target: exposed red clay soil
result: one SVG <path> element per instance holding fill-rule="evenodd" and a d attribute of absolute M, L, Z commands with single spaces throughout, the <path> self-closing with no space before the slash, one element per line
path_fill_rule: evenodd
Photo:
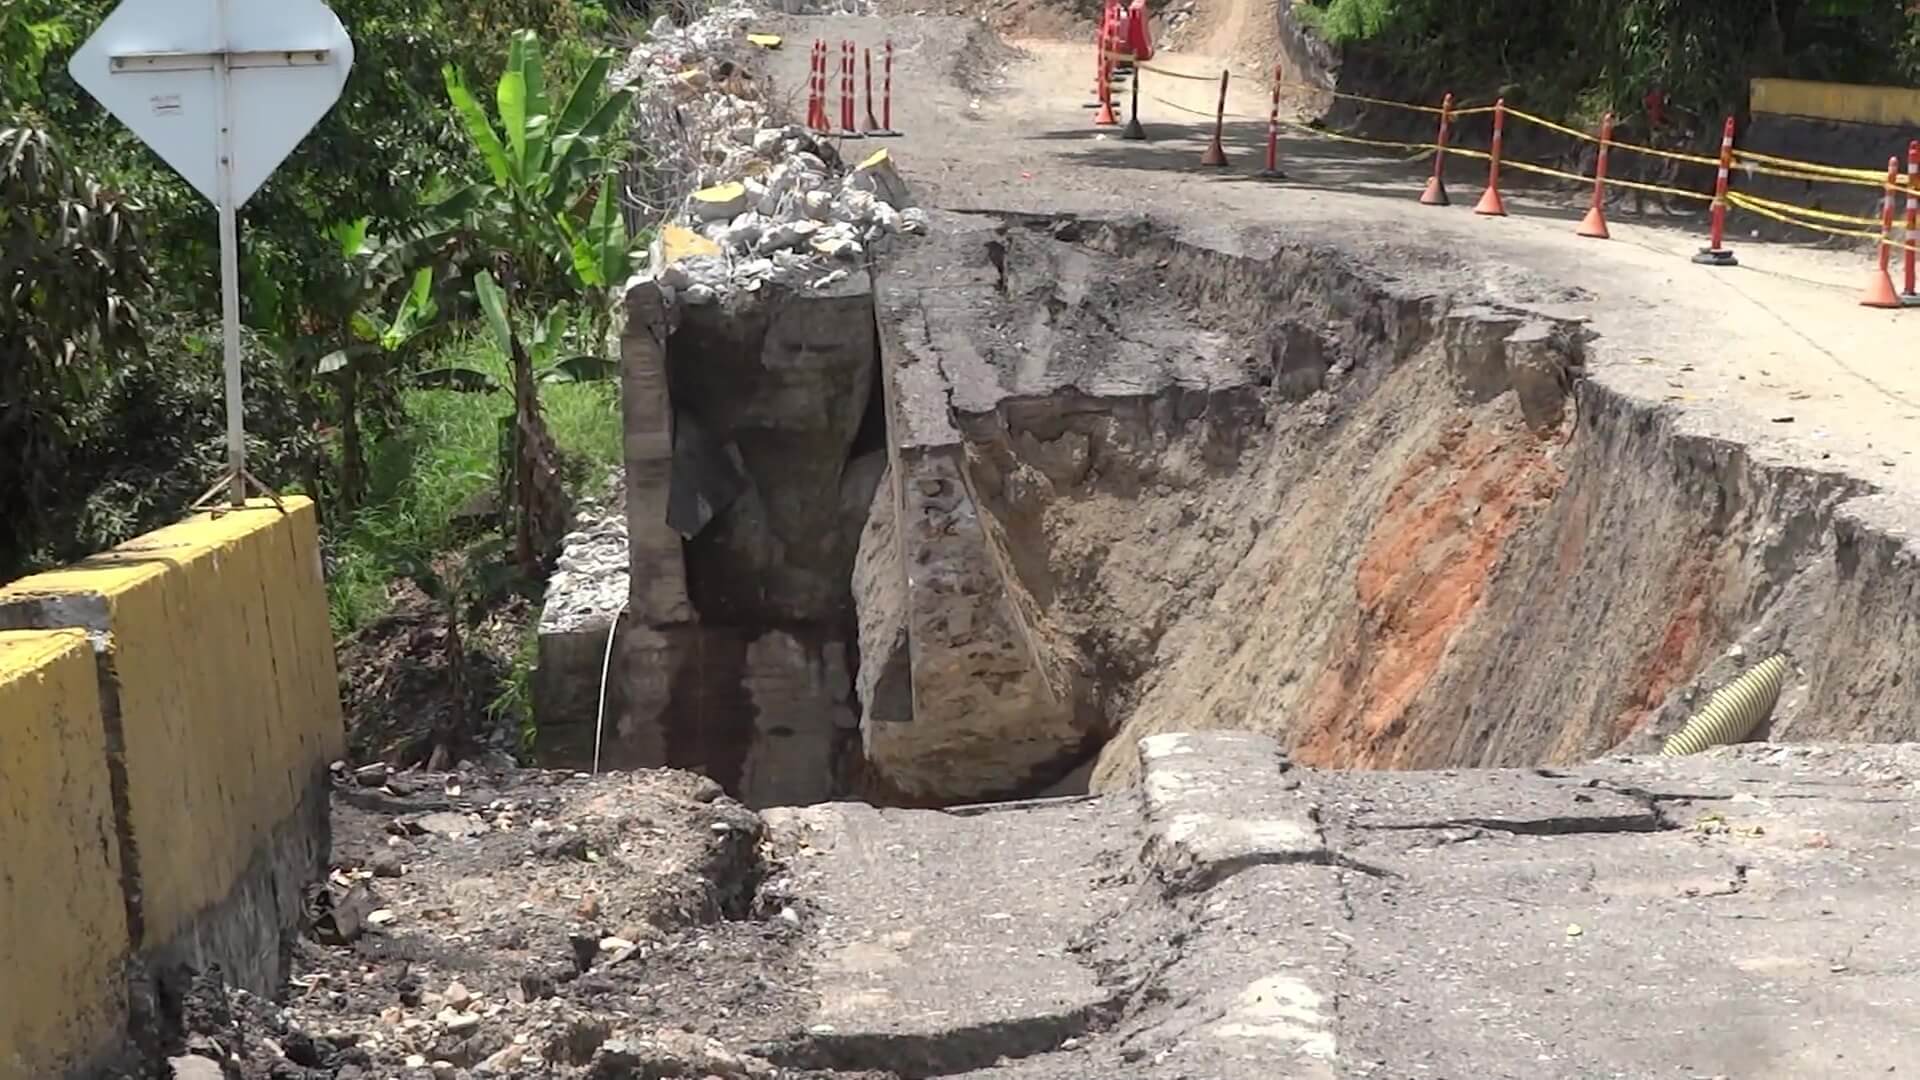
<path fill-rule="evenodd" d="M 1301 763 L 1321 767 L 1406 767 L 1406 720 L 1410 708 L 1443 661 L 1454 639 L 1473 617 L 1508 538 L 1554 496 L 1565 480 L 1564 472 L 1548 459 L 1554 439 L 1534 435 L 1518 424 L 1473 427 L 1464 419 L 1456 422 L 1403 472 L 1382 509 L 1356 573 L 1357 613 L 1337 639 L 1337 660 L 1322 673 L 1312 694 L 1309 715 L 1293 754 Z"/>
<path fill-rule="evenodd" d="M 1669 579 L 1682 582 L 1681 600 L 1656 643 L 1640 663 L 1635 683 L 1642 689 L 1625 703 L 1612 726 L 1610 745 L 1619 745 L 1655 714 L 1670 691 L 1689 680 L 1698 669 L 1704 641 L 1718 636 L 1709 607 L 1710 598 L 1718 589 L 1720 574 L 1707 550 L 1696 546 L 1680 559 Z M 1563 747 L 1555 758 L 1564 759 L 1579 752 L 1579 747 Z"/>

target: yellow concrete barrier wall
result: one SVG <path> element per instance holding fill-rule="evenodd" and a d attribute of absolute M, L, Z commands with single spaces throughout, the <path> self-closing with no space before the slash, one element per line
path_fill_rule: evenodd
<path fill-rule="evenodd" d="M 283 512 L 260 500 L 242 512 L 200 516 L 142 537 L 70 568 L 26 578 L 0 590 L 0 622 L 34 610 L 40 625 L 84 625 L 105 633 L 105 707 L 123 731 L 128 814 L 139 892 L 135 948 L 171 941 L 203 910 L 224 900 L 272 832 L 312 798 L 328 762 L 345 755 L 345 739 L 321 567 L 315 511 L 309 500 L 291 497 Z"/>
<path fill-rule="evenodd" d="M 1758 78 L 1750 81 L 1750 109 L 1755 112 L 1894 127 L 1920 126 L 1920 89 L 1871 85 L 1831 83 L 1771 78 Z"/>
<path fill-rule="evenodd" d="M 39 1080 L 60 1075 L 93 1049 L 111 1045 L 125 1024 L 126 988 L 121 968 L 130 952 L 94 651 L 85 632 L 69 630 L 0 632 L 0 1053 L 0 1080 Z"/>

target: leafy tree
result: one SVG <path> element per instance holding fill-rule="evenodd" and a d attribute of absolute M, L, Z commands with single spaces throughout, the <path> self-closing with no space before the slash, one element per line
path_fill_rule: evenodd
<path fill-rule="evenodd" d="M 58 505 L 74 449 L 80 442 L 86 400 L 101 386 L 113 359 L 138 353 L 142 346 L 141 308 L 151 283 L 134 208 L 73 166 L 47 132 L 29 127 L 0 127 L 0 566 L 17 562 L 41 543 Z"/>
<path fill-rule="evenodd" d="M 71 5 L 50 0 L 0 0 L 0 115 L 11 115 L 17 120 L 39 96 L 38 88 L 50 56 L 73 44 L 76 32 Z"/>
<path fill-rule="evenodd" d="M 1920 71 L 1920 11 L 1899 0 L 1750 0 L 1704 3 L 1699 0 L 1571 0 L 1550 5 L 1531 0 L 1308 0 L 1293 9 L 1330 40 L 1384 61 L 1404 90 L 1518 94 L 1533 108 L 1596 115 L 1604 109 L 1631 116 L 1648 88 L 1660 87 L 1681 107 L 1706 116 L 1743 108 L 1747 78 L 1770 75 L 1855 82 L 1896 80 Z"/>
<path fill-rule="evenodd" d="M 333 225 L 324 231 L 330 245 L 318 267 L 310 271 L 304 296 L 288 297 L 268 278 L 254 278 L 250 297 L 254 323 L 271 328 L 264 332 L 282 359 L 297 408 L 315 425 L 336 424 L 342 440 L 336 494 L 340 509 L 356 508 L 366 494 L 367 464 L 364 433 L 369 412 L 380 430 L 397 418 L 401 378 L 437 326 L 439 306 L 433 292 L 434 266 L 421 265 L 409 277 L 401 268 L 416 251 L 416 245 L 372 236 L 368 217 Z"/>

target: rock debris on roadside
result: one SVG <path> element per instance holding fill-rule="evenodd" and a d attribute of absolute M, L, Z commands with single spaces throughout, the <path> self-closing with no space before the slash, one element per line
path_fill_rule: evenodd
<path fill-rule="evenodd" d="M 642 278 L 656 280 L 680 302 L 696 305 L 725 301 L 738 292 L 755 293 L 770 283 L 801 290 L 829 288 L 862 265 L 869 248 L 890 235 L 922 233 L 928 227 L 925 212 L 914 206 L 889 155 L 882 150 L 849 171 L 831 145 L 784 119 L 766 84 L 755 76 L 749 30 L 760 15 L 750 6 L 737 4 L 719 8 L 681 29 L 662 19 L 630 56 L 620 78 L 637 82 L 636 140 L 651 153 L 644 210 L 665 220 Z"/>

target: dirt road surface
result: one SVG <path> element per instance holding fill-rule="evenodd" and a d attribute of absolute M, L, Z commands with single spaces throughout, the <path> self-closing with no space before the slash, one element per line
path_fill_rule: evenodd
<path fill-rule="evenodd" d="M 1284 128 L 1278 150 L 1286 182 L 1262 181 L 1268 91 L 1254 79 L 1234 80 L 1223 140 L 1231 161 L 1226 169 L 1201 168 L 1222 60 L 1164 52 L 1152 66 L 1206 76 L 1192 80 L 1146 73 L 1141 106 L 1148 142 L 1122 142 L 1118 129 L 1091 125 L 1092 52 L 1080 42 L 1016 41 L 1005 47 L 965 18 L 772 18 L 792 44 L 773 64 L 782 93 L 803 102 L 807 42 L 850 38 L 878 52 L 888 38 L 896 47 L 895 139 L 843 140 L 842 153 L 853 161 L 881 145 L 891 151 L 922 202 L 945 209 L 1063 214 L 1143 213 L 1168 227 L 1226 243 L 1247 230 L 1277 230 L 1306 241 L 1336 242 L 1393 278 L 1507 307 L 1581 319 L 1597 334 L 1590 376 L 1638 397 L 1670 403 L 1684 428 L 1744 444 L 1759 458 L 1849 474 L 1905 499 L 1920 488 L 1920 367 L 1912 359 L 1920 315 L 1857 306 L 1871 264 L 1868 254 L 1743 240 L 1735 218 L 1736 268 L 1708 268 L 1689 261 L 1705 240 L 1697 225 L 1615 220 L 1609 242 L 1576 237 L 1577 191 L 1508 192 L 1509 217 L 1487 219 L 1471 212 L 1485 177 L 1480 164 L 1459 160 L 1448 173 L 1454 206 L 1430 209 L 1415 201 L 1429 164 Z M 1221 43 L 1242 23 L 1215 13 L 1206 40 Z"/>
<path fill-rule="evenodd" d="M 304 928 L 286 1000 L 274 1004 L 200 979 L 184 1002 L 178 1077 L 304 1080 L 572 1077 L 596 1080 L 885 1080 L 945 1076 L 982 1080 L 1328 1080 L 1339 1078 L 1847 1077 L 1896 1075 L 1920 1055 L 1910 1020 L 1920 1001 L 1912 895 L 1920 874 L 1909 840 L 1920 761 L 1911 748 L 1740 747 L 1693 759 L 1464 773 L 1323 772 L 1289 766 L 1264 735 L 1217 733 L 1145 739 L 1138 792 L 924 812 L 838 805 L 752 815 L 696 776 L 660 771 L 606 777 L 477 771 L 344 781 L 335 795 L 332 911 Z"/>
<path fill-rule="evenodd" d="M 1347 773 L 1296 768 L 1261 734 L 1159 734 L 1141 743 L 1135 791 L 933 812 L 830 806 L 755 815 L 684 773 L 591 778 L 553 772 L 339 777 L 333 875 L 296 949 L 288 1000 L 275 1004 L 202 987 L 178 1019 L 181 1048 L 248 1080 L 535 1076 L 752 1080 L 957 1076 L 981 1080 L 1691 1077 L 1888 1076 L 1920 1059 L 1911 1018 L 1920 1001 L 1913 912 L 1916 757 L 1912 749 L 1745 746 L 1696 759 L 1468 773 Z M 1451 176 L 1458 206 L 1430 210 L 1414 202 L 1424 166 L 1297 133 L 1282 138 L 1283 183 L 1255 179 L 1264 122 L 1230 121 L 1227 170 L 1199 168 L 1215 84 L 1147 75 L 1142 110 L 1151 140 L 1132 144 L 1089 124 L 1090 58 L 1084 45 L 1033 41 L 1006 48 L 965 18 L 767 18 L 789 43 L 772 65 L 798 116 L 812 37 L 896 44 L 895 140 L 846 140 L 844 158 L 887 147 L 923 203 L 946 210 L 1105 215 L 1137 213 L 1226 250 L 1258 230 L 1344 246 L 1381 276 L 1507 308 L 1583 320 L 1594 333 L 1586 376 L 1669 407 L 1678 424 L 1764 458 L 1857 477 L 1913 522 L 1920 384 L 1905 347 L 1919 316 L 1856 307 L 1866 256 L 1742 242 L 1738 269 L 1692 265 L 1696 234 L 1620 220 L 1610 242 L 1576 239 L 1566 198 L 1509 193 L 1510 218 L 1475 217 L 1471 176 Z M 1192 36 L 1244 64 L 1254 7 L 1209 11 Z M 1235 116 L 1262 116 L 1265 91 L 1241 82 L 1228 97 Z M 1215 73 L 1219 59 L 1171 53 L 1166 69 Z"/>

